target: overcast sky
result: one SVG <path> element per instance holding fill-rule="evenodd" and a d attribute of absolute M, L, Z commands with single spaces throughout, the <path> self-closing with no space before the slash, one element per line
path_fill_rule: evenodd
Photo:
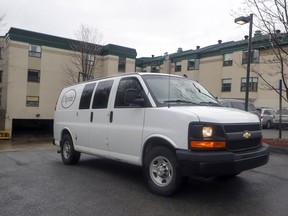
<path fill-rule="evenodd" d="M 241 4 L 242 0 L 150 0 L 0 0 L 0 14 L 5 14 L 5 26 L 1 26 L 0 34 L 3 35 L 12 27 L 20 28 L 52 35 L 69 38 L 76 38 L 75 33 L 82 24 L 96 28 L 102 32 L 103 36 L 101 44 L 105 45 L 109 43 L 134 48 L 137 50 L 137 57 L 151 56 L 153 54 L 156 56 L 163 55 L 164 52 L 173 53 L 180 47 L 184 50 L 195 49 L 198 45 L 202 47 L 214 44 L 220 39 L 224 42 L 242 40 L 248 33 L 248 25 L 239 26 L 234 23 L 234 17 L 231 10 L 237 11 Z"/>

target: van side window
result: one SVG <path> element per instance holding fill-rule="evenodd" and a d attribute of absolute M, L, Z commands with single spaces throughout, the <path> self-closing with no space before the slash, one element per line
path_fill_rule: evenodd
<path fill-rule="evenodd" d="M 128 89 L 133 89 L 140 93 L 138 94 L 143 94 L 143 90 L 140 84 L 136 78 L 132 78 L 130 77 L 128 78 L 123 78 L 120 82 L 118 86 L 117 92 L 115 100 L 115 108 L 126 108 L 130 106 L 130 105 L 126 103 L 124 97 L 125 99 L 125 94 Z"/>
<path fill-rule="evenodd" d="M 111 89 L 113 84 L 113 80 L 109 80 L 107 81 L 103 81 L 98 83 L 94 96 L 92 106 L 93 109 L 98 109 L 107 108 L 108 102 L 109 97 Z"/>
<path fill-rule="evenodd" d="M 80 109 L 89 109 L 91 100 L 92 94 L 94 90 L 96 83 L 88 83 L 90 84 L 86 84 L 83 90 L 80 101 L 79 108 Z"/>

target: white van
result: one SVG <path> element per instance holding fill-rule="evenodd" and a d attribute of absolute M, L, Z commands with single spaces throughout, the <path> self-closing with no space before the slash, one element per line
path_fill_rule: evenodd
<path fill-rule="evenodd" d="M 71 86 L 63 89 L 59 97 L 55 112 L 54 125 L 54 144 L 59 145 L 63 163 L 69 165 L 78 163 L 81 153 L 90 154 L 138 165 L 142 167 L 150 190 L 154 193 L 166 196 L 171 195 L 179 188 L 183 176 L 234 176 L 243 171 L 263 165 L 268 162 L 269 154 L 268 145 L 261 142 L 262 137 L 260 124 L 257 116 L 248 112 L 220 106 L 216 99 L 198 83 L 183 77 L 173 75 L 149 73 L 133 73 L 91 81 Z"/>

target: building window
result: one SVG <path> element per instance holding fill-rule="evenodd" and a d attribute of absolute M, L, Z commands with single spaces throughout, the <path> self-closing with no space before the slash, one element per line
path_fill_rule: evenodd
<path fill-rule="evenodd" d="M 232 66 L 233 64 L 233 62 L 232 53 L 227 53 L 229 54 L 224 54 L 223 58 L 224 62 L 223 60 L 223 66 Z"/>
<path fill-rule="evenodd" d="M 27 81 L 30 82 L 40 83 L 40 71 L 38 70 L 28 70 L 28 74 Z"/>
<path fill-rule="evenodd" d="M 187 71 L 188 70 L 198 70 L 199 69 L 199 65 L 200 61 L 199 59 L 188 59 Z"/>
<path fill-rule="evenodd" d="M 39 96 L 27 96 L 26 99 L 26 106 L 29 107 L 39 107 Z"/>
<path fill-rule="evenodd" d="M 41 46 L 37 45 L 30 44 L 29 47 L 29 56 L 34 57 L 39 57 L 40 59 L 41 55 L 41 50 L 42 50 Z"/>
<path fill-rule="evenodd" d="M 151 68 L 151 72 L 155 73 L 159 73 L 160 69 L 160 66 L 154 65 L 152 65 Z"/>
<path fill-rule="evenodd" d="M 175 72 L 181 72 L 181 68 L 182 64 L 181 66 L 181 61 L 177 61 L 176 63 L 175 61 Z"/>
<path fill-rule="evenodd" d="M 224 92 L 231 92 L 231 85 L 232 79 L 230 78 L 228 79 L 222 79 L 222 84 L 221 91 Z"/>
<path fill-rule="evenodd" d="M 258 86 L 258 78 L 256 77 L 250 77 L 249 82 L 249 91 L 253 92 L 257 92 Z M 246 78 L 241 78 L 241 87 L 240 91 L 243 92 L 247 91 L 246 90 Z"/>
<path fill-rule="evenodd" d="M 118 72 L 121 73 L 125 73 L 126 69 L 126 58 L 124 57 L 119 57 L 118 68 Z"/>
<path fill-rule="evenodd" d="M 259 63 L 259 50 L 252 50 L 251 53 L 251 59 L 250 63 Z M 248 55 L 248 51 L 243 51 L 242 58 L 242 64 L 247 64 Z"/>
<path fill-rule="evenodd" d="M 95 61 L 95 55 L 87 54 L 86 56 L 86 60 L 85 60 L 87 65 L 93 66 Z"/>
<path fill-rule="evenodd" d="M 0 47 L 0 59 L 3 59 L 4 57 L 4 47 Z"/>

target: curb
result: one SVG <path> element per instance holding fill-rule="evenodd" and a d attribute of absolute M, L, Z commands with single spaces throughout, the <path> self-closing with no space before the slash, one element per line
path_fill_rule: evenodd
<path fill-rule="evenodd" d="M 288 155 L 288 139 L 269 138 L 263 138 L 262 141 L 263 143 L 267 143 L 269 145 L 270 151 L 271 152 L 282 154 L 284 154 Z"/>
<path fill-rule="evenodd" d="M 281 147 L 277 146 L 269 145 L 270 152 L 277 153 L 277 154 L 281 154 L 288 155 L 288 148 L 286 147 Z"/>

